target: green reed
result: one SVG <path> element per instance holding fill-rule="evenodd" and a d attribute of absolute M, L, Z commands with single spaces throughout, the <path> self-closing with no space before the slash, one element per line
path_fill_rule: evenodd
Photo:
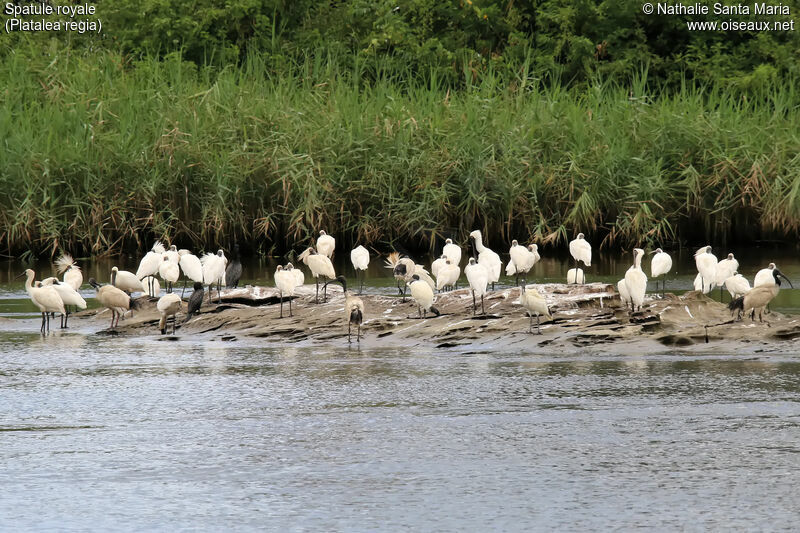
<path fill-rule="evenodd" d="M 647 86 L 646 71 L 623 87 L 597 80 L 584 89 L 569 89 L 533 74 L 523 64 L 516 79 L 502 79 L 490 71 L 471 81 L 467 89 L 452 91 L 431 76 L 394 78 L 390 70 L 365 73 L 357 61 L 344 73 L 320 52 L 276 71 L 264 57 L 252 56 L 243 65 L 216 69 L 198 67 L 174 57 L 133 61 L 113 52 L 8 53 L 0 59 L 0 77 L 6 81 L 0 106 L 0 131 L 5 145 L 0 154 L 0 242 L 9 253 L 49 254 L 60 247 L 92 255 L 147 248 L 154 238 L 205 249 L 237 240 L 253 251 L 297 247 L 322 228 L 350 243 L 431 247 L 436 237 L 463 239 L 471 229 L 483 229 L 491 243 L 519 240 L 562 244 L 580 230 L 604 246 L 786 238 L 800 230 L 799 88 L 791 79 L 752 95 L 716 86 L 687 86 L 667 92 Z"/>

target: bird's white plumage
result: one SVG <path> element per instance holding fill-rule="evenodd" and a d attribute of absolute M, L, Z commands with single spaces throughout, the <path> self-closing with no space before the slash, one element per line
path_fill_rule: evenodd
<path fill-rule="evenodd" d="M 625 275 L 625 285 L 629 293 L 632 304 L 634 308 L 641 308 L 645 299 L 647 284 L 647 277 L 641 267 L 642 258 L 644 254 L 643 250 L 639 248 L 634 248 L 634 263 L 632 267 L 628 269 Z"/>
<path fill-rule="evenodd" d="M 534 265 L 539 260 L 538 247 L 534 244 L 527 247 L 519 245 L 515 239 L 509 251 L 510 259 L 509 263 L 506 267 L 506 275 L 527 274 Z"/>
<path fill-rule="evenodd" d="M 353 249 L 350 254 L 351 262 L 355 270 L 367 270 L 369 264 L 370 258 L 368 250 L 362 245 L 360 245 Z"/>
<path fill-rule="evenodd" d="M 59 295 L 64 305 L 72 305 L 77 307 L 80 309 L 86 309 L 87 305 L 83 297 L 70 285 L 62 282 L 58 283 L 56 278 L 52 277 L 43 279 L 41 283 L 43 287 L 52 286 Z"/>
<path fill-rule="evenodd" d="M 307 248 L 299 257 L 302 262 L 309 268 L 313 277 L 317 278 L 323 276 L 329 279 L 333 279 L 336 278 L 335 270 L 331 261 L 328 257 L 319 253 L 311 253 L 315 251 L 311 248 Z"/>
<path fill-rule="evenodd" d="M 175 245 L 172 245 L 165 253 L 170 261 L 176 264 L 179 264 L 180 258 L 181 256 Z"/>
<path fill-rule="evenodd" d="M 316 249 L 318 253 L 325 256 L 329 258 L 333 255 L 335 248 L 335 240 L 333 236 L 327 235 L 325 231 L 320 231 L 319 237 L 317 238 L 316 245 Z"/>
<path fill-rule="evenodd" d="M 219 254 L 220 250 L 217 254 L 207 253 L 201 257 L 202 275 L 203 283 L 208 286 L 220 283 L 221 285 L 224 276 L 227 261 L 225 260 L 224 255 Z"/>
<path fill-rule="evenodd" d="M 157 303 L 157 308 L 161 315 L 159 323 L 159 329 L 164 333 L 166 326 L 166 322 L 168 318 L 175 315 L 182 310 L 182 301 L 179 295 L 175 293 L 169 293 L 160 298 Z M 168 257 L 166 261 L 176 266 L 178 265 L 172 262 Z"/>
<path fill-rule="evenodd" d="M 96 298 L 101 304 L 103 306 L 119 314 L 123 314 L 130 309 L 130 297 L 123 291 L 111 285 L 105 285 L 96 289 Z"/>
<path fill-rule="evenodd" d="M 669 273 L 672 267 L 672 259 L 670 255 L 658 248 L 655 253 L 651 261 L 650 267 L 651 269 L 651 277 L 656 278 L 662 275 Z"/>
<path fill-rule="evenodd" d="M 530 316 L 537 315 L 544 316 L 548 318 L 552 318 L 545 299 L 533 285 L 526 285 L 522 291 L 521 289 L 520 302 Z"/>
<path fill-rule="evenodd" d="M 126 292 L 146 292 L 141 280 L 134 274 L 131 272 L 123 270 L 119 270 L 115 265 L 112 269 L 112 274 L 111 279 L 114 286 Z"/>
<path fill-rule="evenodd" d="M 159 276 L 165 281 L 172 283 L 176 283 L 180 276 L 180 271 L 178 263 L 170 260 L 168 255 L 165 252 L 159 270 Z"/>
<path fill-rule="evenodd" d="M 438 279 L 440 269 L 445 265 L 447 260 L 447 256 L 443 253 L 440 257 L 433 261 L 431 265 L 431 274 Z"/>
<path fill-rule="evenodd" d="M 62 274 L 63 272 L 62 281 L 71 286 L 74 290 L 79 291 L 83 283 L 83 276 L 80 268 L 70 254 L 62 254 L 56 261 L 57 273 Z"/>
<path fill-rule="evenodd" d="M 142 279 L 142 284 L 145 289 L 145 293 L 150 297 L 156 298 L 160 293 L 160 284 L 157 278 L 153 276 L 149 276 Z M 152 286 L 152 291 L 150 290 Z"/>
<path fill-rule="evenodd" d="M 747 279 L 740 274 L 736 274 L 731 276 L 724 281 L 724 285 L 730 294 L 732 298 L 744 295 L 751 289 L 750 285 Z"/>
<path fill-rule="evenodd" d="M 293 273 L 293 270 L 286 270 L 282 265 L 278 265 L 274 274 L 274 281 L 276 286 L 283 296 L 293 296 L 296 285 L 297 279 Z"/>
<path fill-rule="evenodd" d="M 169 293 L 160 297 L 157 303 L 157 310 L 163 314 L 171 315 L 174 314 L 180 310 L 181 297 L 176 293 Z"/>
<path fill-rule="evenodd" d="M 415 263 L 414 268 L 414 275 L 419 276 L 421 281 L 425 282 L 433 291 L 436 285 L 434 280 L 423 266 Z"/>
<path fill-rule="evenodd" d="M 489 281 L 489 273 L 487 268 L 478 262 L 476 262 L 474 258 L 470 258 L 468 265 L 465 267 L 464 271 L 471 289 L 473 290 L 476 296 L 486 295 Z"/>
<path fill-rule="evenodd" d="M 576 238 L 569 243 L 569 252 L 576 262 L 583 262 L 587 267 L 591 266 L 591 259 L 592 253 L 591 246 L 585 239 L 583 233 L 579 233 Z"/>
<path fill-rule="evenodd" d="M 470 237 L 474 239 L 476 249 L 478 252 L 478 263 L 484 266 L 487 270 L 489 283 L 494 283 L 498 282 L 502 269 L 502 263 L 498 254 L 484 245 L 482 241 L 482 234 L 478 229 L 470 233 Z"/>
<path fill-rule="evenodd" d="M 426 311 L 430 311 L 432 304 L 433 306 L 434 295 L 433 290 L 428 283 L 420 279 L 418 280 L 413 280 L 408 284 L 409 286 L 412 297 L 420 307 Z"/>
<path fill-rule="evenodd" d="M 628 306 L 631 304 L 631 296 L 626 284 L 625 279 L 620 279 L 617 284 L 617 288 L 620 296 L 620 300 L 622 301 L 623 305 Z"/>
<path fill-rule="evenodd" d="M 716 266 L 714 283 L 718 286 L 723 286 L 726 280 L 735 274 L 738 270 L 739 264 L 732 253 L 729 253 L 726 259 L 719 261 Z"/>
<path fill-rule="evenodd" d="M 695 258 L 696 266 L 702 280 L 702 293 L 708 293 L 715 287 L 717 259 L 711 252 L 712 246 L 706 246 L 699 249 L 695 254 Z"/>
<path fill-rule="evenodd" d="M 443 254 L 454 264 L 452 265 L 460 266 L 460 261 L 462 256 L 462 252 L 461 248 L 457 245 L 453 243 L 452 239 L 447 238 L 443 250 Z"/>
<path fill-rule="evenodd" d="M 203 268 L 200 259 L 195 255 L 185 251 L 186 253 L 180 255 L 179 262 L 179 266 L 184 275 L 195 282 L 203 282 Z"/>
<path fill-rule="evenodd" d="M 460 276 L 460 267 L 455 264 L 447 258 L 445 265 L 440 268 L 438 272 L 438 276 L 436 278 L 436 289 L 440 291 L 446 287 L 454 286 Z"/>
<path fill-rule="evenodd" d="M 567 284 L 581 284 L 585 283 L 585 276 L 584 272 L 582 268 L 574 268 L 567 271 Z"/>
<path fill-rule="evenodd" d="M 770 263 L 767 268 L 762 269 L 758 271 L 754 278 L 753 288 L 764 286 L 770 286 L 775 285 L 775 281 L 772 272 L 776 267 L 775 263 Z"/>
<path fill-rule="evenodd" d="M 136 277 L 140 279 L 140 280 L 148 276 L 154 276 L 157 274 L 165 252 L 163 245 L 157 240 L 153 247 L 144 257 L 140 262 L 138 269 L 137 267 Z"/>
<path fill-rule="evenodd" d="M 700 273 L 698 273 L 694 279 L 693 282 L 693 287 L 695 291 L 703 291 L 703 279 Z"/>

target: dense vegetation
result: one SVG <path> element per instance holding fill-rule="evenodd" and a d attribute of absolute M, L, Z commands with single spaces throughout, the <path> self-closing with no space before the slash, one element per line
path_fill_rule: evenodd
<path fill-rule="evenodd" d="M 11 253 L 50 253 L 60 246 L 94 254 L 140 248 L 156 236 L 199 247 L 238 240 L 263 251 L 291 246 L 322 227 L 348 241 L 428 247 L 441 235 L 463 238 L 470 229 L 484 228 L 491 239 L 530 238 L 545 243 L 562 242 L 580 228 L 608 246 L 649 242 L 784 238 L 800 230 L 798 31 L 781 33 L 686 32 L 681 17 L 645 17 L 640 2 L 493 1 L 231 0 L 222 7 L 209 0 L 98 1 L 105 31 L 101 38 L 31 34 L 11 36 L 0 50 L 0 131 L 5 145 L 0 154 L 0 243 Z"/>

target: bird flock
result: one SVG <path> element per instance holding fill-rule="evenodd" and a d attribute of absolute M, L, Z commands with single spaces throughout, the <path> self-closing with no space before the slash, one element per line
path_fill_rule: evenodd
<path fill-rule="evenodd" d="M 193 291 L 186 302 L 186 322 L 200 312 L 207 287 L 209 303 L 215 287 L 219 304 L 222 286 L 236 288 L 242 275 L 239 246 L 234 243 L 230 261 L 222 249 L 199 257 L 186 250 L 156 242 L 141 260 L 135 273 L 113 266 L 109 283 L 104 285 L 91 278 L 87 281 L 95 290 L 98 303 L 111 312 L 110 330 L 116 328 L 121 317 L 137 308 L 134 292 L 158 299 L 156 307 L 160 315 L 159 330 L 165 335 L 171 321 L 173 334 L 177 327 L 177 315 L 183 311 L 186 284 L 191 280 Z M 705 294 L 718 287 L 731 293 L 730 309 L 741 317 L 748 313 L 753 321 L 757 312 L 760 319 L 780 289 L 782 279 L 792 284 L 773 263 L 757 272 L 751 287 L 747 279 L 738 272 L 739 264 L 732 253 L 719 262 L 710 246 L 703 246 L 694 255 L 697 273 L 694 289 Z M 457 289 L 461 275 L 462 247 L 448 238 L 429 270 L 406 255 L 395 252 L 388 255 L 385 264 L 397 281 L 398 293 L 405 302 L 407 289 L 417 308 L 419 318 L 442 315 L 435 305 L 436 294 Z M 35 271 L 28 269 L 20 275 L 26 277 L 25 289 L 42 314 L 41 333 L 49 332 L 49 322 L 54 313 L 61 314 L 61 327 L 66 329 L 71 308 L 86 309 L 87 304 L 78 292 L 83 283 L 82 271 L 70 255 L 64 254 L 56 260 L 56 268 L 62 279 L 51 277 L 35 283 Z M 327 301 L 327 288 L 330 283 L 341 283 L 345 297 L 344 317 L 348 327 L 348 342 L 355 326 L 356 340 L 360 342 L 365 310 L 364 301 L 348 289 L 346 279 L 336 273 L 332 260 L 336 247 L 336 239 L 321 230 L 314 242 L 297 257 L 315 280 L 315 303 L 319 303 L 322 284 L 322 302 Z M 529 318 L 529 332 L 533 332 L 533 318 L 540 334 L 540 318 L 553 319 L 545 297 L 527 279 L 541 258 L 536 244 L 523 245 L 512 239 L 505 271 L 507 276 L 513 276 L 519 289 L 519 301 Z M 486 315 L 485 298 L 499 281 L 503 266 L 500 255 L 485 245 L 481 232 L 477 229 L 469 234 L 471 255 L 462 269 L 472 297 L 472 315 Z M 633 313 L 641 311 L 646 301 L 648 278 L 643 269 L 644 248 L 633 248 L 631 266 L 616 284 L 621 302 Z M 280 299 L 279 318 L 284 318 L 284 301 L 288 301 L 288 317 L 295 316 L 292 304 L 297 288 L 305 284 L 305 273 L 290 262 L 276 267 L 273 277 Z M 585 268 L 591 267 L 592 248 L 582 232 L 568 244 L 573 263 L 566 276 L 568 284 L 586 284 Z M 650 275 L 656 282 L 656 294 L 661 281 L 661 296 L 665 296 L 666 280 L 673 267 L 672 257 L 660 247 L 651 252 Z M 351 250 L 350 259 L 362 294 L 371 253 L 360 244 Z M 182 276 L 184 281 L 180 296 L 174 291 Z M 161 296 L 161 281 L 166 292 Z"/>

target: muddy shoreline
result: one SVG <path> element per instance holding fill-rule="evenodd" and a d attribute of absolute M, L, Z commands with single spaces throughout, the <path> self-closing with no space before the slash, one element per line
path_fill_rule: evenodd
<path fill-rule="evenodd" d="M 420 320 L 413 300 L 402 302 L 399 297 L 377 294 L 361 294 L 366 309 L 360 346 L 366 348 L 404 348 L 423 347 L 463 351 L 503 350 L 551 353 L 558 350 L 639 354 L 672 352 L 683 350 L 727 353 L 800 352 L 800 317 L 773 312 L 765 315 L 763 324 L 748 318 L 735 322 L 725 305 L 696 292 L 689 292 L 679 297 L 669 293 L 663 298 L 650 294 L 642 311 L 632 315 L 624 309 L 612 285 L 595 283 L 585 285 L 541 284 L 536 287 L 546 298 L 555 319 L 541 322 L 541 335 L 528 333 L 529 320 L 519 302 L 519 288 L 498 289 L 486 296 L 486 316 L 472 316 L 472 296 L 468 288 L 436 295 L 436 305 L 443 315 Z M 161 335 L 158 329 L 159 316 L 155 300 L 138 297 L 139 310 L 121 320 L 116 332 L 108 330 L 110 312 L 104 309 L 84 311 L 71 316 L 73 327 L 103 335 L 146 336 L 164 340 L 194 339 L 233 342 L 250 339 L 273 345 L 311 346 L 315 345 L 348 346 L 347 327 L 343 314 L 344 297 L 340 288 L 329 286 L 329 302 L 314 304 L 314 285 L 299 287 L 293 303 L 294 317 L 288 317 L 288 302 L 284 301 L 284 318 L 279 318 L 279 296 L 276 289 L 268 287 L 249 287 L 222 291 L 221 302 L 204 303 L 200 314 L 187 321 L 185 313 L 178 314 L 178 328 L 175 334 Z M 352 345 L 356 345 L 354 328 Z"/>

